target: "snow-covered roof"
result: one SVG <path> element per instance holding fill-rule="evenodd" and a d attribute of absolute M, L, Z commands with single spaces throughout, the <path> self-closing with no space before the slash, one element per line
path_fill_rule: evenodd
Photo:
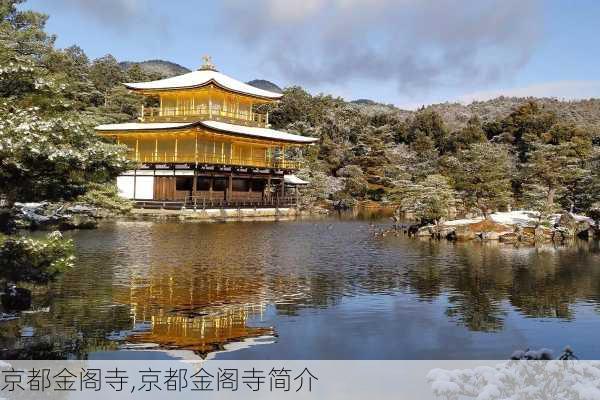
<path fill-rule="evenodd" d="M 147 82 L 131 83 L 125 83 L 124 85 L 129 88 L 135 90 L 156 90 L 179 89 L 202 87 L 212 83 L 231 91 L 267 99 L 278 99 L 282 97 L 282 94 L 261 89 L 247 84 L 225 75 L 215 70 L 203 69 L 177 76 L 159 80 Z"/>
<path fill-rule="evenodd" d="M 120 131 L 145 131 L 169 129 L 180 129 L 195 126 L 201 126 L 212 130 L 230 134 L 262 139 L 307 144 L 312 143 L 318 140 L 317 138 L 308 137 L 292 134 L 271 129 L 236 125 L 222 122 L 212 121 L 197 121 L 199 122 L 181 123 L 132 123 L 110 124 L 100 125 L 94 128 L 98 131 L 109 132 Z"/>
<path fill-rule="evenodd" d="M 204 126 L 214 130 L 238 134 L 244 136 L 258 137 L 259 138 L 299 143 L 312 143 L 318 140 L 317 138 L 307 137 L 288 133 L 266 128 L 253 127 L 237 125 L 215 121 L 203 121 L 200 123 Z"/>
<path fill-rule="evenodd" d="M 306 185 L 310 183 L 299 178 L 295 175 L 284 175 L 284 183 L 292 185 Z"/>
<path fill-rule="evenodd" d="M 194 125 L 194 123 L 139 123 L 135 123 L 130 123 L 107 124 L 96 126 L 94 130 L 101 131 L 119 131 L 142 130 L 149 130 L 172 129 L 176 129 Z"/>

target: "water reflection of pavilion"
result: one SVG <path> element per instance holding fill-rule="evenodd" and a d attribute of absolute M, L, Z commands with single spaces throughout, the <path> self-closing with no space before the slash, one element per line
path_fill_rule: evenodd
<path fill-rule="evenodd" d="M 252 327 L 247 325 L 250 319 L 261 320 L 264 309 L 260 293 L 240 292 L 240 287 L 230 280 L 202 287 L 184 286 L 181 281 L 177 283 L 177 291 L 173 286 L 173 277 L 152 275 L 146 279 L 138 279 L 128 287 L 119 287 L 114 293 L 115 302 L 130 304 L 133 326 L 146 326 L 146 329 L 134 331 L 128 335 L 127 340 L 134 343 L 154 343 L 166 348 L 175 348 L 192 350 L 204 354 L 221 349 L 225 343 L 241 341 L 248 338 L 273 334 L 273 330 L 268 327 Z M 255 296 L 256 303 L 236 301 Z M 195 279 L 190 279 L 187 283 L 193 283 Z"/>
<path fill-rule="evenodd" d="M 260 272 L 261 259 L 257 259 L 256 270 L 248 273 L 250 267 L 242 261 L 231 256 L 231 244 L 223 244 L 206 249 L 206 244 L 198 243 L 185 254 L 179 250 L 182 242 L 176 239 L 163 241 L 158 245 L 153 245 L 153 239 L 164 238 L 165 232 L 156 233 L 169 227 L 152 226 L 151 233 L 146 236 L 149 241 L 144 248 L 135 250 L 123 260 L 123 265 L 116 269 L 114 275 L 113 302 L 130 306 L 133 330 L 127 336 L 127 341 L 134 343 L 153 343 L 165 348 L 189 349 L 203 354 L 222 349 L 225 344 L 273 334 L 273 329 L 269 327 L 249 326 L 249 321 L 261 321 L 264 312 L 267 295 L 267 284 Z M 165 259 L 164 254 L 170 254 L 169 260 Z M 134 329 L 141 326 L 145 329 Z"/>

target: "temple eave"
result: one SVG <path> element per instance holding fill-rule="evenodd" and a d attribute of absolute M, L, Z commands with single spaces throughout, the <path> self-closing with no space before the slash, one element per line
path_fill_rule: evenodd
<path fill-rule="evenodd" d="M 258 128 L 213 121 L 199 121 L 187 123 L 129 123 L 100 125 L 95 128 L 98 134 L 105 136 L 114 136 L 124 134 L 131 134 L 135 133 L 140 134 L 165 133 L 182 133 L 186 130 L 197 128 L 201 128 L 210 132 L 229 136 L 249 138 L 266 142 L 302 145 L 310 144 L 315 142 L 319 139 L 287 133 L 266 128 Z"/>

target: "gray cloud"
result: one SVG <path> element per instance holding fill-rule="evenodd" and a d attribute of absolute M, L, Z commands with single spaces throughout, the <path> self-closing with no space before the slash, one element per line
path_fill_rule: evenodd
<path fill-rule="evenodd" d="M 86 18 L 93 20 L 105 27 L 116 31 L 123 34 L 139 32 L 159 32 L 165 40 L 169 34 L 169 21 L 167 16 L 161 13 L 153 6 L 152 2 L 143 0 L 53 0 L 53 6 L 63 10 L 67 9 L 76 10 Z"/>
<path fill-rule="evenodd" d="M 496 81 L 512 74 L 526 64 L 536 47 L 542 28 L 540 5 L 537 0 L 482 0 L 471 2 L 452 0 L 313 0 L 295 1 L 273 0 L 255 0 L 250 8 L 247 2 L 224 0 L 222 21 L 224 28 L 222 33 L 242 42 L 249 51 L 257 51 L 263 63 L 276 67 L 286 79 L 304 84 L 343 84 L 352 80 L 388 82 L 397 85 L 399 90 L 412 93 L 435 86 L 473 86 Z"/>

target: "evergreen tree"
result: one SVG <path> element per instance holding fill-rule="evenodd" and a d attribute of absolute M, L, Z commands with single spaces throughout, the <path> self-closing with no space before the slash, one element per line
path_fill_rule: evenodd
<path fill-rule="evenodd" d="M 408 127 L 407 132 L 407 139 L 408 143 L 413 143 L 416 141 L 420 141 L 424 144 L 424 136 L 430 139 L 434 146 L 439 150 L 443 149 L 448 137 L 448 130 L 440 115 L 431 109 L 422 109 L 415 114 Z M 418 145 L 421 149 L 422 145 Z"/>
<path fill-rule="evenodd" d="M 123 70 L 119 65 L 116 59 L 111 55 L 107 55 L 98 59 L 94 60 L 90 68 L 90 78 L 98 90 L 102 93 L 104 105 L 107 108 L 110 104 L 112 90 L 118 85 L 125 81 L 126 76 Z"/>
<path fill-rule="evenodd" d="M 453 179 L 455 188 L 459 192 L 464 203 L 469 208 L 479 208 L 484 214 L 507 207 L 512 203 L 511 183 L 510 179 L 513 169 L 510 156 L 506 147 L 502 145 L 487 143 L 477 143 L 464 150 L 459 151 L 456 156 L 446 157 L 442 162 L 444 172 Z"/>
<path fill-rule="evenodd" d="M 394 192 L 392 196 L 392 200 L 398 203 L 404 211 L 413 212 L 422 223 L 431 222 L 437 223 L 442 219 L 447 219 L 456 208 L 458 201 L 457 194 L 451 186 L 448 179 L 441 175 L 430 175 L 421 181 L 415 183 L 409 180 L 401 180 L 397 182 Z"/>
<path fill-rule="evenodd" d="M 470 144 L 487 142 L 486 136 L 483 130 L 480 120 L 477 116 L 474 116 L 469 119 L 466 126 L 450 135 L 442 150 L 442 153 L 451 152 L 453 153 L 467 148 Z"/>
<path fill-rule="evenodd" d="M 17 200 L 68 199 L 83 193 L 88 182 L 108 182 L 130 165 L 125 158 L 126 151 L 123 147 L 106 143 L 92 130 L 98 119 L 79 110 L 84 107 L 75 95 L 85 83 L 86 60 L 81 51 L 73 48 L 66 51 L 58 51 L 53 48 L 54 39 L 43 32 L 46 16 L 30 11 L 18 11 L 19 0 L 2 1 L 0 8 L 0 62 L 3 66 L 0 71 L 0 193 L 6 196 L 10 204 Z"/>
<path fill-rule="evenodd" d="M 523 167 L 524 195 L 526 206 L 536 209 L 544 213 L 557 211 L 556 199 L 562 196 L 566 202 L 574 205 L 573 193 L 568 190 L 569 187 L 576 188 L 578 182 L 588 175 L 589 171 L 583 168 L 581 159 L 572 154 L 572 144 L 551 145 L 547 144 L 539 144 L 528 156 L 528 161 Z"/>

